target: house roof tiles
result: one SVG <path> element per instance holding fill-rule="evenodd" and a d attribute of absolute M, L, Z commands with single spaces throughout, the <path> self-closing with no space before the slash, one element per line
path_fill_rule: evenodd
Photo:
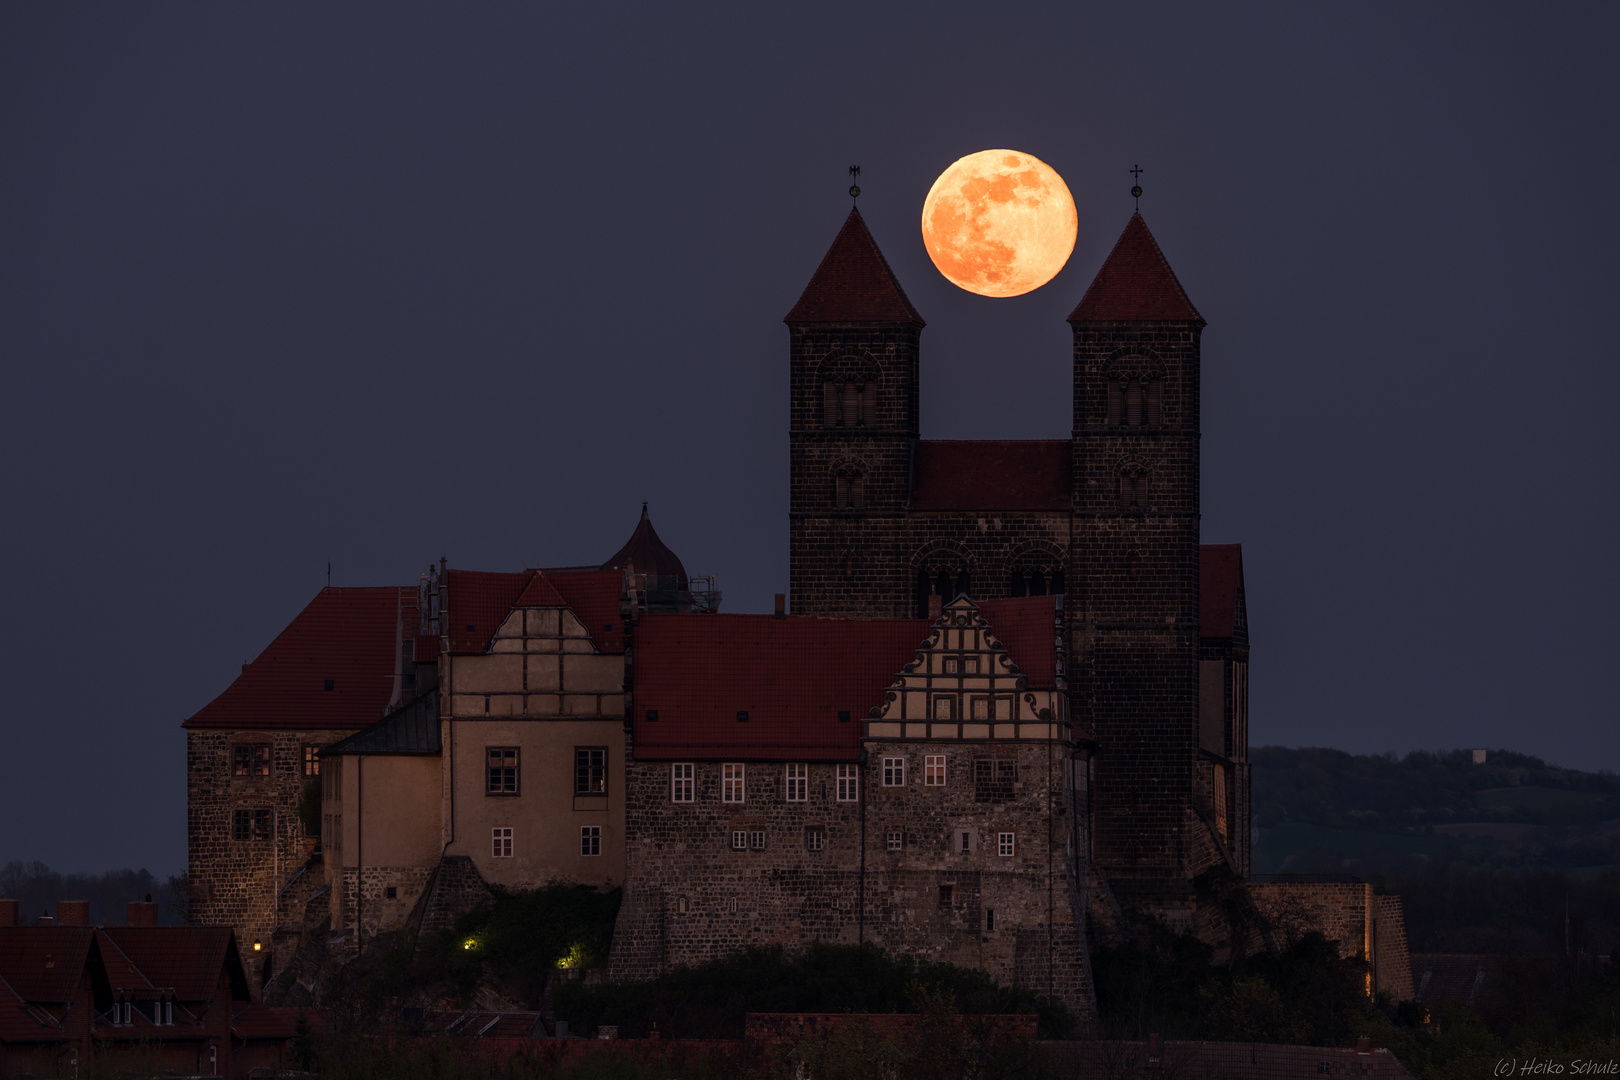
<path fill-rule="evenodd" d="M 401 605 L 415 602 L 415 590 L 395 587 L 359 588 L 325 588 L 318 594 L 239 676 L 217 697 L 183 723 L 185 728 L 337 729 L 364 727 L 379 718 L 392 698 Z"/>
<path fill-rule="evenodd" d="M 907 297 L 857 209 L 853 208 L 798 301 L 783 320 L 789 324 L 824 323 L 864 323 L 926 325 Z"/>
<path fill-rule="evenodd" d="M 1133 214 L 1109 255 L 1079 303 L 1068 318 L 1069 322 L 1204 322 L 1185 292 L 1139 212 Z"/>
<path fill-rule="evenodd" d="M 994 636 L 1006 647 L 1009 657 L 1024 675 L 1031 689 L 1051 689 L 1057 686 L 1058 631 L 1055 624 L 1058 613 L 1056 596 L 997 599 L 978 602 L 980 613 L 990 625 Z"/>
<path fill-rule="evenodd" d="M 93 944 L 95 931 L 88 927 L 35 926 L 0 928 L 0 975 L 25 1002 L 67 1002 L 73 999 Z"/>
<path fill-rule="evenodd" d="M 95 931 L 145 977 L 151 986 L 174 989 L 177 999 L 184 1001 L 205 1001 L 215 998 L 222 971 L 228 976 L 233 1000 L 249 1000 L 248 987 L 231 928 L 221 926 L 113 927 L 109 926 Z M 103 949 L 104 958 L 114 950 Z"/>
<path fill-rule="evenodd" d="M 914 510 L 968 510 L 973 511 L 1050 510 L 1067 511 L 1071 509 L 1070 480 L 1071 443 L 1067 440 L 978 441 L 924 440 L 916 443 L 910 506 Z"/>

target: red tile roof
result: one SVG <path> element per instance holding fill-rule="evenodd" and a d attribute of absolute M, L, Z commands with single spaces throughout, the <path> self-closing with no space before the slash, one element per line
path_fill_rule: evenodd
<path fill-rule="evenodd" d="M 449 569 L 446 580 L 446 610 L 442 615 L 451 654 L 483 654 L 535 572 L 486 572 Z"/>
<path fill-rule="evenodd" d="M 340 729 L 364 727 L 381 717 L 392 697 L 401 604 L 415 602 L 415 589 L 394 587 L 323 589 L 224 692 L 182 724 L 187 728 Z"/>
<path fill-rule="evenodd" d="M 545 571 L 551 583 L 590 634 L 599 651 L 606 653 L 622 654 L 624 650 L 624 626 L 619 607 L 623 586 L 623 574 L 618 571 L 595 571 L 564 573 Z"/>
<path fill-rule="evenodd" d="M 1150 321 L 1205 322 L 1190 301 L 1140 214 L 1135 212 L 1084 296 L 1068 318 L 1068 322 L 1145 322 Z"/>
<path fill-rule="evenodd" d="M 645 615 L 637 629 L 635 676 L 635 754 L 638 759 L 727 758 L 738 760 L 854 760 L 858 755 L 861 723 L 932 631 L 928 619 L 859 620 L 714 613 L 714 615 Z M 849 712 L 850 722 L 839 722 L 839 711 Z M 647 721 L 647 710 L 657 711 L 657 721 Z M 738 711 L 747 711 L 748 722 L 737 721 Z"/>
<path fill-rule="evenodd" d="M 172 988 L 180 1001 L 207 1001 L 215 998 L 221 973 L 229 976 L 233 1000 L 249 1000 L 249 992 L 231 927 L 212 926 L 123 927 L 102 927 L 95 932 L 110 946 L 102 949 L 104 960 L 116 951 L 141 973 L 152 987 Z"/>
<path fill-rule="evenodd" d="M 43 1041 L 61 1041 L 69 1038 L 59 1025 L 45 1020 L 46 1015 L 27 1008 L 24 1001 L 4 979 L 0 977 L 0 1043 L 36 1042 Z"/>
<path fill-rule="evenodd" d="M 1030 687 L 1036 689 L 1056 688 L 1059 632 L 1056 628 L 1057 598 L 1053 596 L 1039 597 L 1007 598 L 977 602 L 982 615 L 990 625 L 994 636 L 1006 647 L 1010 659 L 1025 676 Z"/>
<path fill-rule="evenodd" d="M 515 602 L 513 607 L 562 607 L 567 606 L 566 602 L 551 583 L 545 574 L 536 571 Z"/>
<path fill-rule="evenodd" d="M 823 323 L 870 323 L 926 325 L 910 302 L 856 209 L 852 211 L 796 304 L 784 319 L 788 324 Z"/>
<path fill-rule="evenodd" d="M 0 928 L 0 975 L 23 1000 L 31 1002 L 68 1002 L 74 998 L 94 939 L 95 930 L 87 927 L 40 926 Z"/>
<path fill-rule="evenodd" d="M 1201 545 L 1200 550 L 1200 636 L 1206 638 L 1232 637 L 1235 632 L 1239 592 L 1242 579 L 1241 544 L 1226 545 Z"/>
<path fill-rule="evenodd" d="M 296 1010 L 269 1007 L 257 1002 L 234 1002 L 231 1017 L 231 1033 L 238 1039 L 290 1039 L 295 1035 Z"/>
<path fill-rule="evenodd" d="M 1065 440 L 980 441 L 929 440 L 916 442 L 910 506 L 914 510 L 1012 511 L 1017 510 L 1071 510 L 1070 469 L 1071 442 Z"/>

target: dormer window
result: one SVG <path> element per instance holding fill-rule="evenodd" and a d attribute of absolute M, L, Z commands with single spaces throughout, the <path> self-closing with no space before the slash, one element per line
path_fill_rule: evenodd
<path fill-rule="evenodd" d="M 873 426 L 876 420 L 876 381 L 835 381 L 829 380 L 824 382 L 824 411 L 823 426 L 829 428 L 847 428 Z"/>

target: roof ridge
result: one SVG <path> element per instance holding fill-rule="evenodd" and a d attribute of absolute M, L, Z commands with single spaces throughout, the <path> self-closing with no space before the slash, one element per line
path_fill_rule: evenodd
<path fill-rule="evenodd" d="M 850 322 L 925 325 L 871 234 L 857 208 L 853 208 L 794 306 L 783 320 L 789 324 Z"/>
<path fill-rule="evenodd" d="M 1068 322 L 1194 322 L 1202 325 L 1205 321 L 1193 305 L 1140 213 L 1136 211 L 1129 220 L 1083 297 L 1068 317 Z"/>
<path fill-rule="evenodd" d="M 116 941 L 107 933 L 107 927 L 96 927 L 98 939 L 104 939 L 118 954 L 140 978 L 144 980 L 147 988 L 156 988 L 150 978 L 139 965 L 135 963 Z"/>

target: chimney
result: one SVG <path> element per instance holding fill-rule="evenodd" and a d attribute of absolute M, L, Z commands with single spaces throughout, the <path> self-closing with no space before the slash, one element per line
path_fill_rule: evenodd
<path fill-rule="evenodd" d="M 1367 1036 L 1362 1036 L 1357 1039 L 1355 1046 L 1355 1053 L 1358 1055 L 1370 1055 L 1372 1051 L 1372 1040 Z"/>
<path fill-rule="evenodd" d="M 935 594 L 928 597 L 928 617 L 932 620 L 937 620 L 942 616 L 943 600 L 942 596 Z"/>
<path fill-rule="evenodd" d="M 157 903 L 149 901 L 133 901 L 126 904 L 126 922 L 128 926 L 153 927 L 158 925 Z"/>
<path fill-rule="evenodd" d="M 56 924 L 52 916 L 42 914 L 38 919 L 36 925 L 43 926 L 51 926 Z"/>
<path fill-rule="evenodd" d="M 63 926 L 85 927 L 90 925 L 89 904 L 88 900 L 59 900 L 57 908 L 56 924 Z"/>
<path fill-rule="evenodd" d="M 777 593 L 774 598 L 775 603 L 774 610 L 774 614 L 776 618 L 784 618 L 786 613 L 786 598 L 785 594 Z"/>
<path fill-rule="evenodd" d="M 0 927 L 17 927 L 20 922 L 20 902 L 14 899 L 0 899 Z"/>

